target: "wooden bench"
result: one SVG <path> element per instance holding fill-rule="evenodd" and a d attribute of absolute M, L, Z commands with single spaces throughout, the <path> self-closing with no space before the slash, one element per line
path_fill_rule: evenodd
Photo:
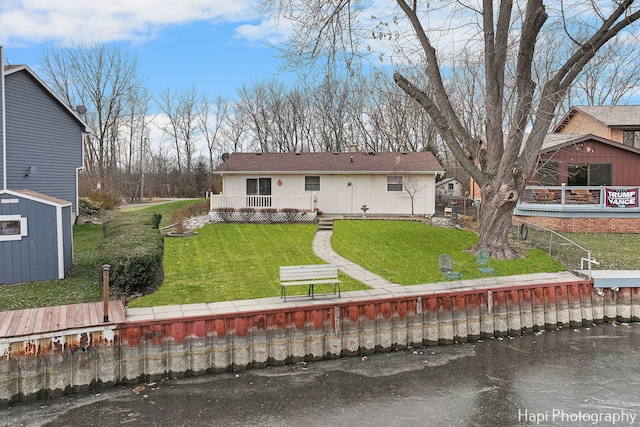
<path fill-rule="evenodd" d="M 334 284 L 334 295 L 337 288 L 338 297 L 340 297 L 340 286 L 341 282 L 338 278 L 338 270 L 336 265 L 332 264 L 320 264 L 316 265 L 307 265 L 285 266 L 280 266 L 281 297 L 286 302 L 286 287 L 291 286 L 308 286 L 308 295 L 314 300 L 315 294 L 314 285 L 321 284 Z"/>

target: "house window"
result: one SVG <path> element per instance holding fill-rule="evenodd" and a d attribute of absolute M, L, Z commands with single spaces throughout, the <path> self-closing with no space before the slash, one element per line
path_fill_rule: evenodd
<path fill-rule="evenodd" d="M 23 237 L 27 235 L 27 222 L 26 218 L 23 218 L 18 215 L 5 215 L 0 217 L 0 241 L 19 240 Z"/>
<path fill-rule="evenodd" d="M 636 148 L 640 148 L 640 131 L 623 131 L 623 141 L 624 145 L 627 145 Z"/>
<path fill-rule="evenodd" d="M 452 183 L 448 183 L 448 189 L 449 191 L 453 191 L 454 189 L 454 184 Z"/>
<path fill-rule="evenodd" d="M 584 186 L 607 185 L 611 185 L 612 169 L 612 164 L 598 164 L 576 163 L 574 164 L 568 164 L 568 173 L 567 184 L 570 186 Z"/>
<path fill-rule="evenodd" d="M 387 176 L 387 191 L 403 191 L 403 176 L 400 176 L 395 175 L 391 176 Z"/>
<path fill-rule="evenodd" d="M 320 191 L 320 176 L 305 176 L 305 191 Z"/>
<path fill-rule="evenodd" d="M 537 181 L 538 185 L 547 186 L 554 186 L 559 185 L 559 178 L 560 166 L 558 161 L 545 160 L 538 163 L 537 177 Z"/>

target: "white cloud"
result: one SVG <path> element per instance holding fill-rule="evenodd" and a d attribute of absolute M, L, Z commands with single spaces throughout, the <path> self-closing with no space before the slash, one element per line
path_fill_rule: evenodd
<path fill-rule="evenodd" d="M 236 28 L 235 33 L 238 38 L 242 38 L 254 42 L 267 40 L 269 43 L 276 44 L 285 41 L 292 30 L 293 26 L 291 22 L 283 21 L 278 22 L 272 21 L 262 21 L 255 24 L 246 24 L 240 25 Z"/>
<path fill-rule="evenodd" d="M 256 0 L 191 0 L 187 1 L 165 0 L 112 0 L 108 1 L 86 0 L 82 1 L 74 0 L 4 0 L 0 5 L 0 41 L 4 44 L 27 44 L 49 42 L 69 43 L 73 41 L 92 42 L 104 42 L 130 40 L 137 41 L 147 39 L 166 26 L 184 24 L 197 21 L 222 21 L 239 22 L 255 18 Z"/>

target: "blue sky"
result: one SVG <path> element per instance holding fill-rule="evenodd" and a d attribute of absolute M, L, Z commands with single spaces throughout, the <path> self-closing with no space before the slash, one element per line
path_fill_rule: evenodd
<path fill-rule="evenodd" d="M 276 56 L 278 51 L 265 45 L 266 38 L 277 38 L 283 36 L 274 25 L 260 21 L 255 12 L 256 0 L 194 0 L 182 2 L 173 0 L 113 0 L 107 1 L 85 0 L 3 0 L 0 5 L 0 42 L 4 47 L 5 63 L 26 64 L 37 73 L 43 50 L 50 46 L 62 47 L 82 43 L 117 43 L 125 51 L 138 57 L 140 75 L 147 77 L 145 85 L 155 95 L 167 87 L 174 89 L 196 87 L 197 91 L 212 97 L 221 95 L 232 99 L 236 98 L 236 91 L 243 83 L 247 85 L 273 77 L 286 80 L 295 79 L 292 74 L 279 74 L 281 62 Z"/>

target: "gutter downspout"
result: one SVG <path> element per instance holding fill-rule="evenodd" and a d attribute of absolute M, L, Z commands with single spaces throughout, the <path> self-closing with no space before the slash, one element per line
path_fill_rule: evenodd
<path fill-rule="evenodd" d="M 1 106 L 2 112 L 0 120 L 2 123 L 2 170 L 3 174 L 2 178 L 3 182 L 3 190 L 7 190 L 7 164 L 6 141 L 6 122 L 5 99 L 5 77 L 4 68 L 3 47 L 4 46 L 0 45 L 0 92 Z"/>

